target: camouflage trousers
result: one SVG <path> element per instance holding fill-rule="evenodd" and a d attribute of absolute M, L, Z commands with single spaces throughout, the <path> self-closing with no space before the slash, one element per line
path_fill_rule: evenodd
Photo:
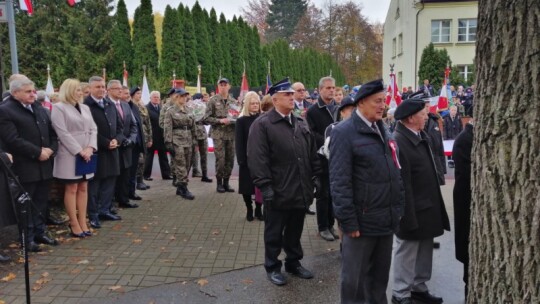
<path fill-rule="evenodd" d="M 226 179 L 230 178 L 234 163 L 235 149 L 234 140 L 230 140 L 214 139 L 214 152 L 216 160 L 216 179 Z"/>
<path fill-rule="evenodd" d="M 200 162 L 201 168 L 203 175 L 206 175 L 207 171 L 207 161 L 208 143 L 207 139 L 202 139 L 204 140 L 197 140 L 197 144 L 193 145 L 192 156 L 192 163 L 193 173 L 199 172 L 199 159 L 200 157 Z"/>
<path fill-rule="evenodd" d="M 176 178 L 176 182 L 175 186 L 179 186 L 179 185 L 188 183 L 188 176 L 189 170 L 191 166 L 191 153 L 192 147 L 181 147 L 175 145 L 174 149 L 175 149 L 174 157 L 171 162 L 171 168 L 173 173 Z"/>
<path fill-rule="evenodd" d="M 140 153 L 139 156 L 137 167 L 136 175 L 137 179 L 139 177 L 143 177 L 144 168 L 146 155 L 145 153 Z"/>

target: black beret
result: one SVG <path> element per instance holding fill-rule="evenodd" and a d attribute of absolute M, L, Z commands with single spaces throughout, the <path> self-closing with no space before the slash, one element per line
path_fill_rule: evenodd
<path fill-rule="evenodd" d="M 198 99 L 202 99 L 203 97 L 204 96 L 200 93 L 197 93 L 193 95 L 192 98 L 194 100 Z"/>
<path fill-rule="evenodd" d="M 352 97 L 347 96 L 345 97 L 344 97 L 339 106 L 339 111 L 343 110 L 345 107 L 350 106 L 354 106 L 355 104 L 353 99 L 352 98 Z"/>
<path fill-rule="evenodd" d="M 395 111 L 394 116 L 395 120 L 401 120 L 406 118 L 419 112 L 420 111 L 425 109 L 425 101 L 421 99 L 407 99 L 400 104 Z"/>
<path fill-rule="evenodd" d="M 137 92 L 141 90 L 140 87 L 136 86 L 137 87 L 132 87 L 130 90 L 130 96 L 132 96 Z"/>
<path fill-rule="evenodd" d="M 384 91 L 384 85 L 382 79 L 378 79 L 378 80 L 371 81 L 362 85 L 356 94 L 354 98 L 354 102 L 355 104 L 359 102 L 361 100 L 371 95 Z"/>

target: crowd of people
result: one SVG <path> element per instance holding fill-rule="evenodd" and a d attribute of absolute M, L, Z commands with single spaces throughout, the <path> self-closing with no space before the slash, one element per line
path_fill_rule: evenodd
<path fill-rule="evenodd" d="M 458 105 L 451 105 L 440 130 L 439 114 L 429 113 L 430 82 L 414 94 L 408 94 L 396 109 L 389 109 L 386 103 L 386 92 L 382 80 L 368 82 L 352 93 L 346 88 L 337 88 L 333 77 L 322 77 L 312 95 L 301 82 L 292 83 L 285 79 L 274 84 L 265 96 L 249 91 L 240 102 L 230 95 L 230 81 L 223 77 L 218 82 L 219 93 L 191 95 L 183 88 L 172 88 L 163 101 L 158 91 L 151 92 L 149 104 L 142 103 L 140 87 L 128 88 L 119 81 L 93 76 L 84 84 L 75 79 L 66 79 L 61 85 L 57 100 L 48 108 L 37 103 L 34 83 L 24 75 L 14 75 L 9 79 L 10 88 L 0 105 L 0 158 L 4 165 L 0 179 L 0 191 L 4 197 L 18 198 L 9 188 L 7 172 L 12 169 L 31 199 L 27 208 L 27 221 L 20 220 L 20 212 L 9 199 L 3 200 L 0 227 L 18 222 L 29 251 L 38 252 L 41 244 L 57 246 L 59 242 L 47 234 L 45 222 L 51 180 L 64 185 L 64 202 L 72 237 L 81 238 L 92 237 L 92 229 L 101 229 L 101 221 L 120 221 L 119 208 L 138 208 L 134 201 L 142 199 L 135 191 L 151 188 L 143 182 L 151 179 L 154 154 L 158 154 L 161 178 L 173 181 L 177 195 L 189 201 L 196 198 L 188 188 L 189 173 L 210 184 L 207 165 L 208 137 L 213 139 L 216 162 L 216 192 L 235 193 L 230 182 L 235 156 L 239 167 L 239 190 L 246 207 L 246 221 L 264 220 L 265 267 L 269 281 L 277 285 L 287 284 L 287 278 L 281 271 L 280 252 L 285 251 L 285 271 L 304 279 L 314 278 L 313 273 L 301 265 L 303 254 L 301 240 L 306 214 L 316 214 L 319 236 L 326 241 L 341 240 L 342 260 L 341 303 L 385 303 L 394 240 L 392 303 L 406 304 L 416 300 L 425 303 L 442 303 L 442 298 L 433 295 L 425 284 L 431 277 L 434 238 L 451 228 L 439 187 L 445 183 L 446 161 L 443 149 L 443 139 L 459 138 L 462 128 Z M 200 118 L 193 115 L 187 105 L 191 99 L 205 103 L 205 113 Z M 456 186 L 458 172 L 467 172 L 463 159 L 471 150 L 459 153 L 462 157 L 456 163 Z M 462 187 L 468 186 L 462 174 Z M 316 212 L 309 209 L 314 200 Z M 211 126 L 208 135 L 204 125 Z M 468 228 L 459 228 L 468 234 Z"/>

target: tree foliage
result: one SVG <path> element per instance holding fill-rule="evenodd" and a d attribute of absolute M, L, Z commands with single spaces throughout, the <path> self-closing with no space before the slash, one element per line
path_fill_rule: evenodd
<path fill-rule="evenodd" d="M 183 30 L 177 10 L 172 8 L 168 5 L 166 6 L 163 22 L 162 46 L 160 69 L 160 80 L 161 78 L 159 89 L 163 90 L 165 88 L 170 87 L 170 81 L 172 78 L 173 74 L 180 75 L 185 75 L 186 62 L 184 54 L 182 50 L 185 48 L 184 41 Z"/>
<path fill-rule="evenodd" d="M 447 65 L 451 66 L 451 61 L 446 49 L 435 49 L 434 45 L 431 43 L 425 47 L 422 53 L 418 72 L 418 76 L 421 83 L 425 79 L 429 80 L 435 91 L 440 90 L 444 79 L 444 72 Z"/>
<path fill-rule="evenodd" d="M 127 9 L 124 0 L 119 0 L 116 12 L 113 18 L 113 35 L 111 52 L 112 50 L 112 61 L 111 59 L 109 74 L 114 78 L 120 78 L 123 74 L 124 63 L 128 71 L 133 70 L 133 53 L 134 51 L 131 38 L 131 28 L 129 22 Z"/>
<path fill-rule="evenodd" d="M 266 18 L 266 23 L 268 24 L 268 28 L 266 32 L 266 38 L 270 41 L 274 41 L 278 39 L 283 39 L 288 41 L 293 34 L 298 23 L 301 18 L 305 13 L 309 2 L 305 0 L 271 0 L 268 14 Z"/>
<path fill-rule="evenodd" d="M 158 73 L 158 55 L 156 41 L 154 20 L 151 1 L 149 0 L 141 0 L 141 5 L 135 10 L 133 28 L 133 38 L 134 54 L 132 75 L 136 79 L 142 79 L 143 72 L 143 68 L 146 67 L 146 74 L 150 82 L 155 84 Z"/>

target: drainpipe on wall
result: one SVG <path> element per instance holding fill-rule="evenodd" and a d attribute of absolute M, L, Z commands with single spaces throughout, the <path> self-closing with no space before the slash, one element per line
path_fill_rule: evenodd
<path fill-rule="evenodd" d="M 422 5 L 421 9 L 418 10 L 416 14 L 416 27 L 415 46 L 415 71 L 414 75 L 415 79 L 415 91 L 417 90 L 417 86 L 419 81 L 418 76 L 418 61 L 417 57 L 418 49 L 418 17 L 420 12 L 424 9 L 424 5 L 422 0 L 420 0 L 419 3 L 422 4 Z"/>

